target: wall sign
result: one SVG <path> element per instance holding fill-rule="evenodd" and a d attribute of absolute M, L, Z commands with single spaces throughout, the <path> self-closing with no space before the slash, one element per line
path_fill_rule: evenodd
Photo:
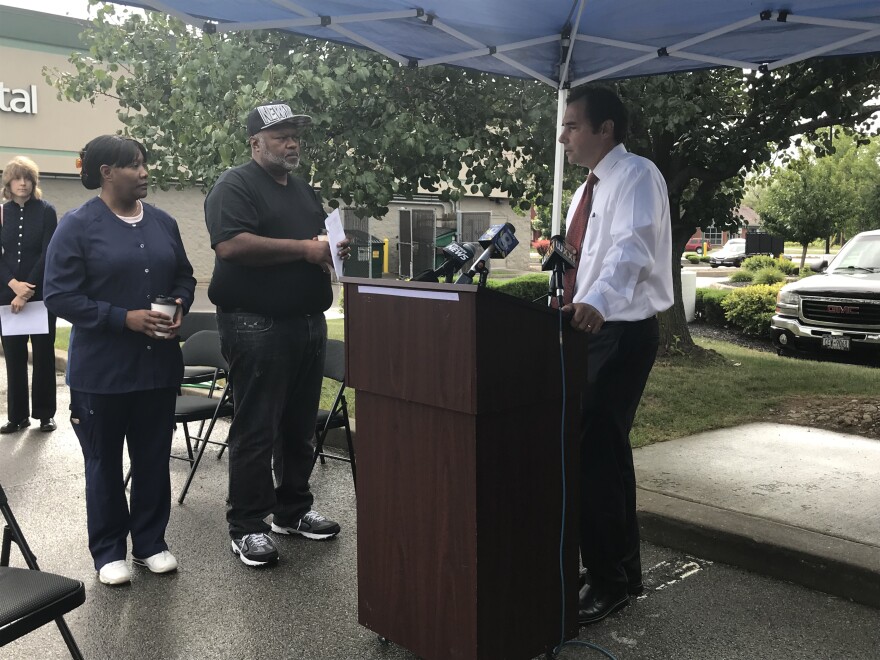
<path fill-rule="evenodd" d="M 6 87 L 3 82 L 0 82 L 0 111 L 36 115 L 38 111 L 37 94 L 37 89 L 36 85 L 30 85 L 27 89 L 23 88 L 18 88 L 14 89 Z"/>

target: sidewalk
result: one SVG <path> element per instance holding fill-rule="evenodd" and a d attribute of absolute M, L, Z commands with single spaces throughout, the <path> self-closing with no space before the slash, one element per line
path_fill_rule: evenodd
<path fill-rule="evenodd" d="M 753 424 L 735 428 L 712 431 L 635 450 L 640 524 L 645 540 L 744 568 L 880 608 L 880 441 L 803 427 L 775 424 Z"/>

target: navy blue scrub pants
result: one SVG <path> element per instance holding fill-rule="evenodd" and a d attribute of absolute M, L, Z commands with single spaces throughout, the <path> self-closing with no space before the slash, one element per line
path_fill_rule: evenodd
<path fill-rule="evenodd" d="M 636 322 L 606 322 L 598 333 L 591 337 L 588 352 L 588 376 L 582 409 L 583 419 L 581 443 L 581 551 L 583 565 L 588 568 L 593 586 L 625 594 L 628 581 L 641 581 L 638 521 L 636 517 L 636 483 L 629 435 L 640 399 L 656 357 L 659 343 L 659 326 L 656 317 Z"/>
<path fill-rule="evenodd" d="M 144 558 L 168 549 L 164 536 L 170 514 L 170 489 L 169 456 L 174 427 L 174 414 L 177 391 L 174 387 L 117 394 L 95 394 L 71 390 L 71 423 L 81 445 L 85 461 L 86 500 L 89 547 L 97 570 L 109 562 L 125 559 L 127 554 L 127 536 L 132 535 L 132 556 Z M 122 457 L 123 443 L 126 439 L 132 469 L 130 507 L 126 501 Z"/>

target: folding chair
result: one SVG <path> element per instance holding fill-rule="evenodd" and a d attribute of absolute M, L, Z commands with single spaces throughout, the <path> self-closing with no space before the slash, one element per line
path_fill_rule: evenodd
<path fill-rule="evenodd" d="M 175 425 L 182 424 L 186 446 L 186 455 L 170 454 L 172 459 L 184 460 L 190 464 L 190 471 L 178 501 L 181 505 L 185 498 L 207 443 L 219 445 L 225 449 L 227 442 L 209 439 L 218 419 L 225 417 L 232 417 L 234 411 L 230 383 L 227 377 L 225 386 L 218 397 L 214 397 L 215 387 L 207 395 L 179 393 L 175 405 Z M 182 346 L 184 365 L 199 364 L 223 374 L 227 374 L 228 366 L 221 352 L 219 335 L 217 331 L 205 330 L 194 333 Z M 200 422 L 199 430 L 194 434 L 190 432 L 189 423 Z M 123 483 L 127 485 L 132 475 L 129 468 Z M 206 430 L 204 422 L 209 422 Z"/>
<path fill-rule="evenodd" d="M 343 461 L 350 463 L 353 481 L 356 485 L 356 462 L 345 394 L 345 343 L 338 340 L 328 339 L 326 347 L 324 377 L 339 383 L 339 387 L 335 398 L 330 410 L 319 409 L 316 424 L 316 445 L 313 460 L 313 465 L 319 458 L 323 466 L 326 458 Z M 348 451 L 348 456 L 326 452 L 323 447 L 329 431 L 338 428 L 345 428 Z"/>
<path fill-rule="evenodd" d="M 62 617 L 85 602 L 85 588 L 82 582 L 39 570 L 35 556 L 28 545 L 8 503 L 7 497 L 0 484 L 0 509 L 5 520 L 0 549 L 0 648 L 54 620 L 73 658 L 79 660 L 83 658 L 74 638 Z M 16 543 L 29 569 L 9 567 L 9 561 L 12 541 Z"/>
<path fill-rule="evenodd" d="M 187 450 L 187 456 L 171 456 L 190 462 L 190 471 L 183 489 L 178 499 L 179 504 L 183 503 L 207 444 L 215 444 L 225 449 L 227 442 L 209 439 L 218 419 L 233 416 L 234 410 L 230 381 L 227 376 L 225 386 L 218 397 L 214 397 L 213 388 L 209 396 L 181 393 L 177 398 L 175 412 L 175 423 L 182 424 Z M 219 332 L 210 330 L 204 330 L 195 333 L 187 339 L 182 348 L 185 365 L 197 364 L 209 367 L 224 375 L 228 374 L 228 365 L 221 352 Z M 188 423 L 201 422 L 198 433 L 190 434 Z M 208 422 L 207 429 L 202 430 L 204 422 Z"/>
<path fill-rule="evenodd" d="M 205 383 L 209 383 L 209 391 L 213 392 L 217 385 L 217 381 L 226 377 L 225 371 L 188 360 L 186 354 L 184 356 L 185 368 L 182 386 L 204 386 Z M 217 331 L 217 321 L 215 312 L 191 312 L 183 318 L 177 337 L 184 342 L 197 332 L 206 330 Z"/>

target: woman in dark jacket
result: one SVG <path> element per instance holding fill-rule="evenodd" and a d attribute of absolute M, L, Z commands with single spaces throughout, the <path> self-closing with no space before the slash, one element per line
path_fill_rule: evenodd
<path fill-rule="evenodd" d="M 110 135 L 93 139 L 81 153 L 81 181 L 87 189 L 101 188 L 101 194 L 64 215 L 49 246 L 46 262 L 45 301 L 50 310 L 73 324 L 69 352 L 67 381 L 71 391 L 71 421 L 84 453 L 89 546 L 101 583 L 118 585 L 130 581 L 130 571 L 126 563 L 128 534 L 132 538 L 132 560 L 157 574 L 176 570 L 177 563 L 164 538 L 170 512 L 169 456 L 174 424 L 175 401 L 183 373 L 182 355 L 176 336 L 182 317 L 193 302 L 195 283 L 175 219 L 166 213 L 141 202 L 148 192 L 147 153 L 139 141 Z M 126 439 L 131 462 L 132 480 L 129 512 L 123 481 L 122 448 Z M 177 310 L 173 317 L 151 309 L 151 301 L 159 295 L 176 299 Z"/>
<path fill-rule="evenodd" d="M 57 225 L 56 209 L 43 199 L 39 184 L 39 172 L 35 163 L 26 157 L 16 157 L 5 166 L 2 178 L 2 196 L 8 200 L 0 211 L 2 255 L 0 259 L 0 281 L 6 285 L 0 291 L 0 305 L 10 305 L 13 313 L 20 313 L 28 303 L 43 300 L 43 279 L 46 250 Z M 33 370 L 30 410 L 28 398 L 28 335 L 3 335 L 2 340 L 7 372 L 7 422 L 0 427 L 0 433 L 13 433 L 29 426 L 31 413 L 40 421 L 40 431 L 55 431 L 56 391 L 54 349 L 56 316 L 50 314 L 48 320 L 48 333 L 30 335 L 33 357 Z"/>

